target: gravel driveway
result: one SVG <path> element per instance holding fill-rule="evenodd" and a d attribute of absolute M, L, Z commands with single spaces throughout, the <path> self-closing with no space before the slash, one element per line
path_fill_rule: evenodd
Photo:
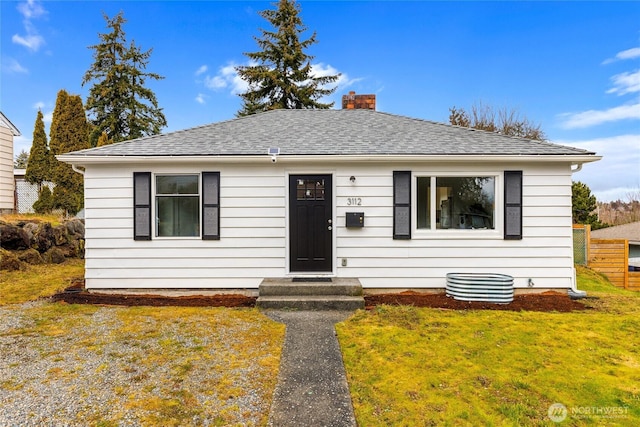
<path fill-rule="evenodd" d="M 82 426 L 90 424 L 107 426 L 170 425 L 265 425 L 275 384 L 284 332 L 284 328 L 253 310 L 197 308 L 123 308 L 67 305 L 44 302 L 33 302 L 25 304 L 0 307 L 0 426 Z"/>

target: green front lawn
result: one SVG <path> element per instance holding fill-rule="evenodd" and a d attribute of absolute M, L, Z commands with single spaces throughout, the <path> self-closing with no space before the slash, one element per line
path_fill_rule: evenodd
<path fill-rule="evenodd" d="M 359 425 L 409 426 L 438 425 L 553 425 L 547 414 L 551 404 L 562 403 L 568 411 L 564 425 L 638 425 L 640 421 L 640 294 L 614 288 L 600 275 L 593 276 L 589 270 L 579 270 L 579 286 L 598 298 L 584 301 L 594 309 L 581 312 L 563 313 L 485 311 L 458 311 L 422 308 L 381 306 L 370 312 L 362 311 L 337 327 L 356 414 Z M 583 286 L 585 278 L 591 281 Z"/>

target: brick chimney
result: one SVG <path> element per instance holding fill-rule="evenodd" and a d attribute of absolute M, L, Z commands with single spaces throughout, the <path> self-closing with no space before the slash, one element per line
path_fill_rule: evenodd
<path fill-rule="evenodd" d="M 348 95 L 342 95 L 342 109 L 365 109 L 376 110 L 376 98 L 375 94 L 360 95 L 356 95 L 355 91 L 350 91 Z"/>

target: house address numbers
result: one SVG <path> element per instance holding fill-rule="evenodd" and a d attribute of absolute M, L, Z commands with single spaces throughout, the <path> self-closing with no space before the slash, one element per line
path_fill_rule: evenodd
<path fill-rule="evenodd" d="M 362 206 L 362 198 L 360 197 L 347 197 L 347 206 Z"/>

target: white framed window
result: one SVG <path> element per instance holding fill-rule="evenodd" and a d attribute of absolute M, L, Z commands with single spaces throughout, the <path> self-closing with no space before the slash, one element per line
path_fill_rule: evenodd
<path fill-rule="evenodd" d="M 393 171 L 393 190 L 394 194 L 393 209 L 393 239 L 412 239 L 412 230 L 417 238 L 430 238 L 437 234 L 451 238 L 502 238 L 506 240 L 523 240 L 523 219 L 525 207 L 523 203 L 523 189 L 525 177 L 522 170 L 506 170 L 501 172 L 464 173 L 448 172 L 428 173 L 430 172 Z M 406 197 L 411 193 L 411 198 Z"/>
<path fill-rule="evenodd" d="M 497 176 L 492 174 L 482 174 L 472 176 L 456 175 L 416 176 L 416 206 L 415 214 L 417 230 L 496 230 L 496 208 Z"/>
<path fill-rule="evenodd" d="M 133 213 L 133 240 L 152 240 L 152 228 L 154 237 L 200 237 L 204 240 L 220 240 L 220 172 L 204 171 L 200 173 L 170 174 L 143 172 L 133 172 Z M 152 207 L 155 221 L 152 221 Z"/>
<path fill-rule="evenodd" d="M 200 237 L 200 186 L 198 174 L 173 175 L 156 175 L 155 176 L 155 193 L 156 237 Z"/>

